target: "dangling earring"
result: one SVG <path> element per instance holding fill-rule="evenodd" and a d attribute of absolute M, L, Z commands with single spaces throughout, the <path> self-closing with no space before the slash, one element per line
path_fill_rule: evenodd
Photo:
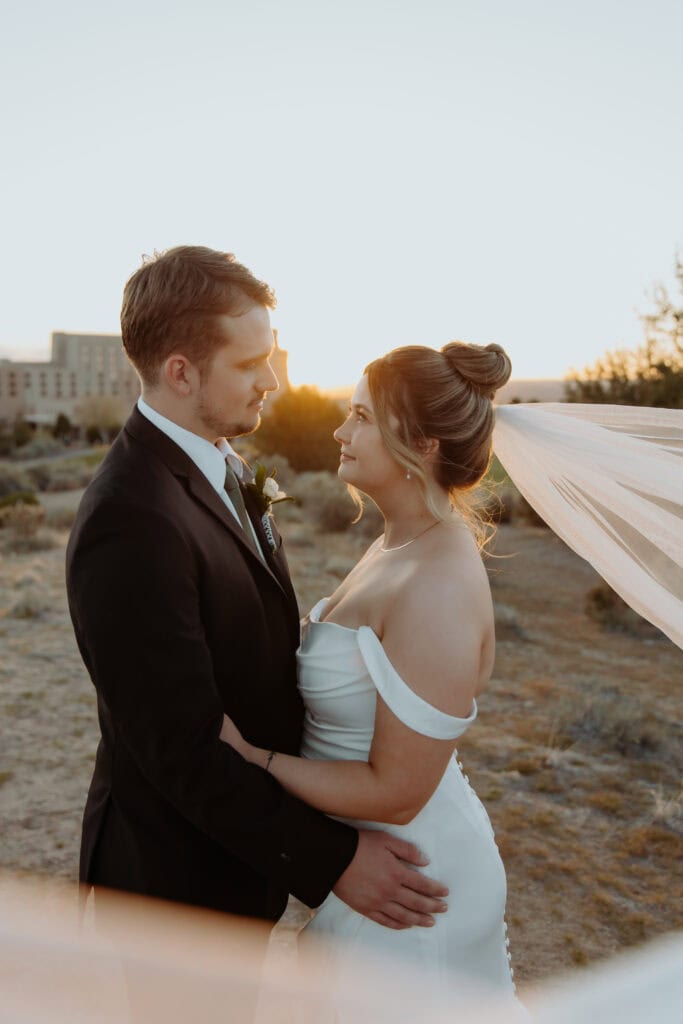
<path fill-rule="evenodd" d="M 406 480 L 410 480 L 411 478 L 411 474 L 409 470 L 406 474 Z"/>

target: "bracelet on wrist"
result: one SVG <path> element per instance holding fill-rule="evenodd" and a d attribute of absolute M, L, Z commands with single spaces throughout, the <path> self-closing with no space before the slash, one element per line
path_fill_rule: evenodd
<path fill-rule="evenodd" d="M 270 769 L 271 763 L 277 752 L 272 750 L 268 753 L 264 770 L 269 771 Z"/>

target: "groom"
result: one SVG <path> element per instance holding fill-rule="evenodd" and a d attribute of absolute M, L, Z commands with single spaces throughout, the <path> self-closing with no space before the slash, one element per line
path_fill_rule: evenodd
<path fill-rule="evenodd" d="M 332 891 L 356 910 L 393 929 L 432 923 L 431 915 L 444 909 L 442 887 L 410 867 L 426 863 L 417 849 L 385 833 L 357 831 L 314 810 L 285 792 L 269 773 L 248 763 L 218 738 L 225 711 L 254 745 L 297 754 L 301 735 L 302 707 L 296 686 L 295 654 L 299 638 L 299 615 L 280 538 L 264 531 L 258 497 L 243 482 L 249 472 L 225 439 L 255 431 L 266 394 L 279 386 L 269 363 L 274 345 L 268 310 L 276 305 L 272 291 L 230 255 L 199 247 L 177 247 L 144 263 L 125 285 L 121 320 L 124 347 L 142 382 L 142 396 L 82 499 L 67 551 L 67 581 L 70 611 L 80 651 L 97 691 L 101 738 L 83 820 L 80 878 L 86 883 L 273 921 L 284 911 L 289 892 L 314 908 Z"/>

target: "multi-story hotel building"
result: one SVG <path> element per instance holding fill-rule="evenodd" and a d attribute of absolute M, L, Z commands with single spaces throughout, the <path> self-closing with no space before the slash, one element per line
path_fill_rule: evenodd
<path fill-rule="evenodd" d="M 140 391 L 139 380 L 122 347 L 120 335 L 71 334 L 56 332 L 51 335 L 51 358 L 49 362 L 20 362 L 0 358 L 0 427 L 9 427 L 19 416 L 34 426 L 52 426 L 61 412 L 75 425 L 80 425 L 81 408 L 92 398 L 107 398 L 110 404 L 120 409 L 121 423 L 125 420 Z M 278 395 L 289 389 L 287 370 L 287 353 L 277 346 L 277 332 L 274 330 L 276 347 L 272 364 L 280 383 Z"/>

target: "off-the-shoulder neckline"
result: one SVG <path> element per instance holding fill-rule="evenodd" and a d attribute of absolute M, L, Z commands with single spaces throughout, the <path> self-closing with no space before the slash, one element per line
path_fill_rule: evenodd
<path fill-rule="evenodd" d="M 357 633 L 361 628 L 372 628 L 368 626 L 350 627 L 331 621 L 318 618 L 313 618 L 314 613 L 318 613 L 323 607 L 329 603 L 329 597 L 323 597 L 312 608 L 308 615 L 309 622 L 315 625 L 323 626 L 327 625 L 351 632 Z"/>
<path fill-rule="evenodd" d="M 409 694 L 412 701 L 417 705 L 440 717 L 442 721 L 455 721 L 470 724 L 477 716 L 478 709 L 476 698 L 473 698 L 470 714 L 465 718 L 451 715 L 441 710 L 412 689 L 401 677 L 389 659 L 381 640 L 370 626 L 349 627 L 333 622 L 313 617 L 314 613 L 318 613 L 329 601 L 328 596 L 319 600 L 309 613 L 308 618 L 311 624 L 319 626 L 331 626 L 352 633 L 357 634 L 359 638 L 363 636 L 370 636 L 374 642 L 374 649 L 378 648 L 384 664 L 394 678 Z M 361 646 L 361 654 L 365 653 Z M 373 676 L 373 681 L 377 684 Z"/>

